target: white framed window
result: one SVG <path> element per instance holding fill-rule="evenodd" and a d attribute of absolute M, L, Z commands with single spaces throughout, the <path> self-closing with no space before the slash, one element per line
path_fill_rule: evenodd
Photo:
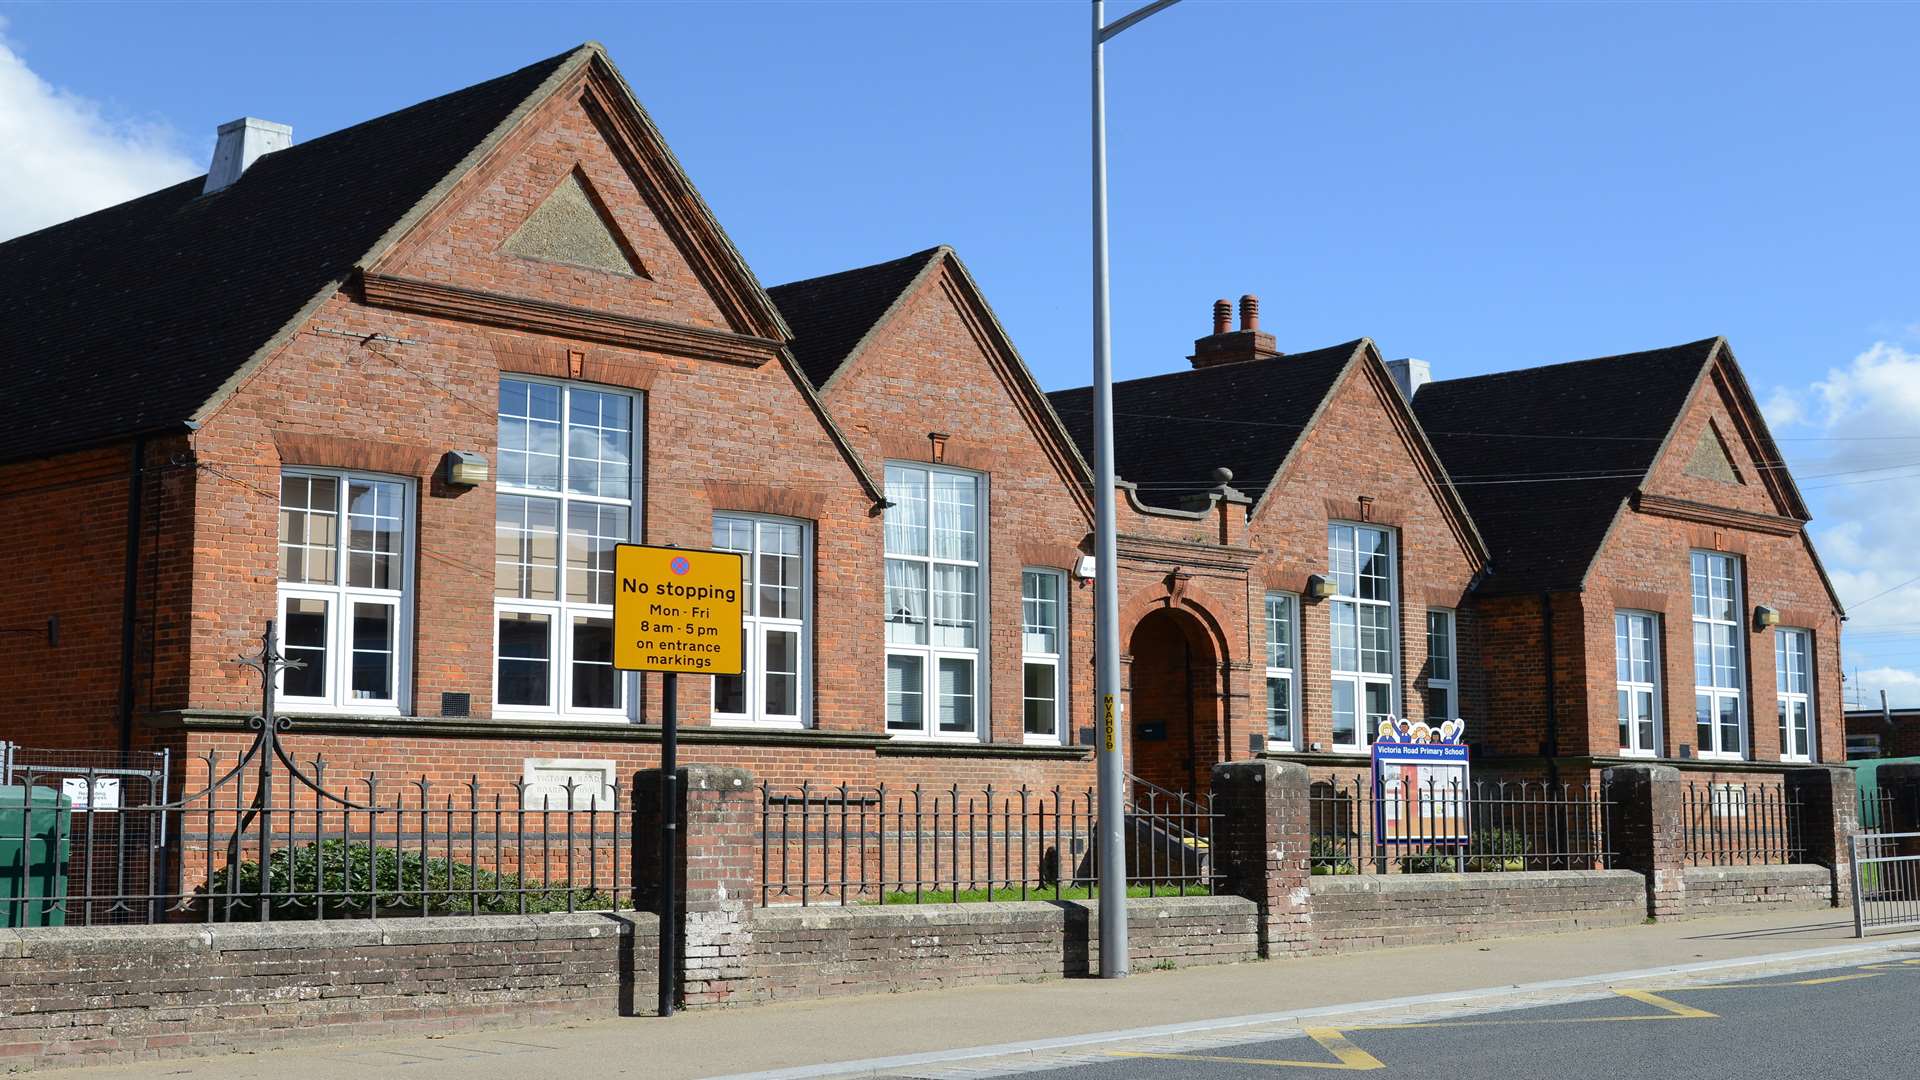
<path fill-rule="evenodd" d="M 980 583 L 985 580 L 984 510 L 985 480 L 977 474 L 928 465 L 890 463 L 884 468 L 888 504 L 884 517 L 885 556 L 886 728 L 893 734 L 943 739 L 978 740 L 985 680 L 979 641 L 985 605 Z"/>
<path fill-rule="evenodd" d="M 1427 609 L 1427 687 L 1425 697 L 1426 722 L 1433 726 L 1458 718 L 1458 688 L 1455 612 L 1449 609 Z"/>
<path fill-rule="evenodd" d="M 1297 747 L 1299 707 L 1296 674 L 1298 639 L 1298 599 L 1293 594 L 1272 592 L 1265 595 L 1266 655 L 1266 711 L 1268 744 L 1270 748 L 1290 749 Z"/>
<path fill-rule="evenodd" d="M 811 566 L 808 524 L 799 520 L 733 512 L 714 515 L 712 544 L 715 550 L 739 552 L 743 557 L 746 598 L 743 615 L 743 675 L 714 677 L 712 714 L 716 723 L 751 722 L 790 727 L 803 727 L 809 712 Z"/>
<path fill-rule="evenodd" d="M 1063 741 L 1067 697 L 1066 670 L 1066 576 L 1062 571 L 1042 568 L 1022 570 L 1022 660 L 1024 739 L 1027 743 L 1058 744 Z"/>
<path fill-rule="evenodd" d="M 414 488 L 410 480 L 336 470 L 291 468 L 282 471 L 279 512 L 278 633 L 282 653 L 306 666 L 281 672 L 277 693 L 288 705 L 311 710 L 369 711 L 396 715 L 405 711 L 411 659 L 412 549 L 408 523 L 414 519 Z"/>
<path fill-rule="evenodd" d="M 1616 671 L 1616 696 L 1620 754 L 1628 756 L 1657 757 L 1660 748 L 1659 615 L 1650 612 L 1616 611 L 1615 618 Z"/>
<path fill-rule="evenodd" d="M 496 506 L 494 704 L 496 714 L 610 719 L 630 716 L 633 678 L 613 668 L 612 605 L 615 584 L 614 547 L 636 535 L 639 475 L 636 434 L 641 428 L 641 398 L 630 392 L 517 376 L 501 378 Z"/>
<path fill-rule="evenodd" d="M 1775 630 L 1776 689 L 1782 761 L 1811 761 L 1815 750 L 1812 722 L 1812 634 L 1808 629 L 1782 627 Z"/>
<path fill-rule="evenodd" d="M 1696 700 L 1696 752 L 1700 758 L 1740 759 L 1744 757 L 1745 714 L 1742 645 L 1743 632 L 1738 560 L 1732 555 L 1696 551 L 1691 554 L 1692 611 Z"/>
<path fill-rule="evenodd" d="M 1380 723 L 1396 715 L 1397 632 L 1394 536 L 1390 531 L 1376 527 L 1335 522 L 1328 526 L 1329 567 L 1337 592 L 1329 602 L 1331 695 L 1334 746 L 1343 749 L 1365 749 Z"/>

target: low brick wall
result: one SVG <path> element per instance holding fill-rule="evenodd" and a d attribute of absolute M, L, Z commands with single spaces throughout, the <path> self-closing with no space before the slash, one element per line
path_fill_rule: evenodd
<path fill-rule="evenodd" d="M 927 989 L 968 984 L 1018 982 L 1088 975 L 1098 962 L 1098 906 L 1085 901 L 844 907 L 772 908 L 754 913 L 750 999 L 761 1000 Z M 1230 897 L 1184 897 L 1129 900 L 1129 951 L 1136 968 L 1229 963 L 1256 959 L 1255 908 L 1251 901 Z"/>
<path fill-rule="evenodd" d="M 1614 870 L 1335 876 L 1311 878 L 1312 912 L 1309 928 L 1309 952 L 1324 953 L 1570 931 L 1637 924 L 1647 918 L 1644 879 L 1635 872 Z"/>
<path fill-rule="evenodd" d="M 1786 909 L 1832 908 L 1835 902 L 1832 872 L 1825 866 L 1799 864 L 1795 865 L 1722 867 L 1688 867 L 1683 872 L 1687 914 L 1703 916 L 1729 914 L 1761 908 Z"/>
<path fill-rule="evenodd" d="M 334 1041 L 515 1024 L 572 1013 L 607 1016 L 623 1011 L 652 1012 L 658 952 L 658 919 L 645 913 L 437 918 L 296 923 L 0 930 L 0 1069 L 198 1055 L 309 1039 Z"/>

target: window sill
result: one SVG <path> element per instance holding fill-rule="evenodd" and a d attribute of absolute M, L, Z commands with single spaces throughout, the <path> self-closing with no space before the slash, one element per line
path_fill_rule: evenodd
<path fill-rule="evenodd" d="M 885 756 L 958 757 L 983 758 L 1019 758 L 1045 760 L 1089 760 L 1094 750 L 1091 746 L 1071 746 L 1016 743 L 991 743 L 918 740 L 892 737 L 874 748 L 877 754 Z"/>
<path fill-rule="evenodd" d="M 353 714 L 284 713 L 292 724 L 288 737 L 336 734 L 417 738 L 473 739 L 551 739 L 589 742 L 658 743 L 662 736 L 660 725 L 580 719 L 498 717 L 489 719 Z M 691 744 L 758 746 L 790 746 L 871 749 L 891 743 L 889 736 L 860 733 L 766 727 L 716 727 L 700 725 L 680 727 L 680 741 Z M 153 729 L 194 732 L 244 732 L 252 712 L 221 710 L 182 710 L 146 716 L 144 723 Z"/>

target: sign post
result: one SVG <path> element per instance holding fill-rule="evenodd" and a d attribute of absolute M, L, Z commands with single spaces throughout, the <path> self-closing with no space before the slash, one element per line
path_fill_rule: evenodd
<path fill-rule="evenodd" d="M 677 861 L 680 841 L 677 778 L 677 677 L 681 672 L 702 675 L 742 675 L 744 563 L 739 553 L 688 550 L 663 546 L 620 544 L 615 548 L 614 665 L 617 670 L 662 672 L 661 835 L 658 1016 L 674 1014 L 678 961 Z"/>

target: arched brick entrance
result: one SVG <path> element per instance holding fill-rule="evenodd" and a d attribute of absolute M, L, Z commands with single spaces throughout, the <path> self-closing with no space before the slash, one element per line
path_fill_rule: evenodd
<path fill-rule="evenodd" d="M 1219 761 L 1223 749 L 1220 683 L 1223 667 L 1212 636 L 1197 616 L 1179 606 L 1151 609 L 1140 618 L 1130 637 L 1128 673 L 1129 771 L 1147 781 L 1176 792 L 1197 793 L 1208 790 L 1212 765 Z"/>

